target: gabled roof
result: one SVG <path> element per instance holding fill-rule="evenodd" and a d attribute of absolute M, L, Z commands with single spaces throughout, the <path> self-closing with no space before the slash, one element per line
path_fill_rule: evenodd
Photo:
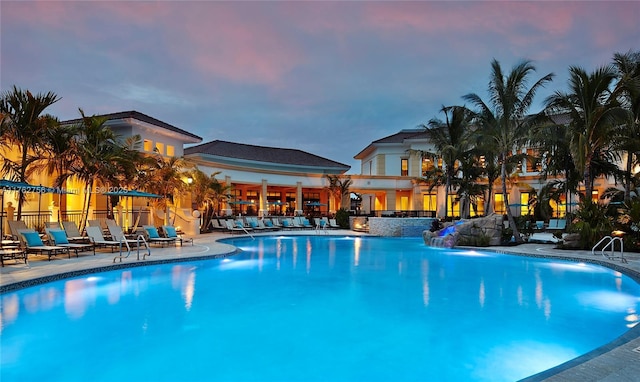
<path fill-rule="evenodd" d="M 401 144 L 410 139 L 423 139 L 427 138 L 425 129 L 404 129 L 399 132 L 377 140 L 372 142 L 364 149 L 355 156 L 353 157 L 356 159 L 361 159 L 366 153 L 370 151 L 375 147 L 381 144 L 395 144 L 393 143 Z"/>
<path fill-rule="evenodd" d="M 350 166 L 296 149 L 276 148 L 216 140 L 191 147 L 185 148 L 184 152 L 185 156 L 198 154 L 213 157 L 238 159 L 240 160 L 258 162 L 266 162 L 279 165 L 283 165 L 307 167 L 314 167 L 322 170 L 345 171 L 349 170 Z"/>
<path fill-rule="evenodd" d="M 202 137 L 196 135 L 184 130 L 159 120 L 137 111 L 125 111 L 100 115 L 99 116 L 107 119 L 107 121 L 131 118 L 157 126 L 173 132 L 181 134 L 189 137 L 199 142 L 202 141 Z M 70 120 L 62 122 L 65 124 L 70 123 L 77 123 L 82 122 L 80 118 L 76 119 Z"/>

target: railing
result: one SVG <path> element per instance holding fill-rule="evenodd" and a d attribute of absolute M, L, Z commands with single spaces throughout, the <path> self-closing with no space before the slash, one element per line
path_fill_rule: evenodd
<path fill-rule="evenodd" d="M 43 226 L 44 228 L 45 222 L 51 221 L 51 211 L 23 211 L 21 215 L 21 220 L 25 222 L 26 226 L 37 231 L 44 231 Z"/>
<path fill-rule="evenodd" d="M 123 258 L 128 258 L 131 253 L 131 249 L 129 244 L 129 240 L 123 235 L 119 240 L 119 255 L 114 257 L 113 262 L 114 264 L 117 258 L 121 263 Z M 147 256 L 151 256 L 150 248 L 146 240 L 143 235 L 137 235 L 136 242 L 137 256 L 137 260 L 140 260 L 140 245 L 143 243 L 147 253 L 143 254 L 143 260 L 145 260 Z M 123 244 L 127 247 L 127 254 L 125 255 L 122 254 Z"/>
<path fill-rule="evenodd" d="M 617 237 L 605 236 L 592 248 L 592 255 L 595 255 L 595 251 L 598 246 L 604 243 L 605 244 L 601 250 L 601 255 L 606 258 L 612 260 L 616 259 L 620 259 L 622 263 L 627 263 L 627 261 L 624 257 L 624 246 L 623 241 L 621 237 Z M 616 251 L 615 250 L 615 245 L 616 241 L 620 243 L 620 256 L 615 256 Z M 610 253 L 608 256 L 605 252 L 610 246 Z"/>
<path fill-rule="evenodd" d="M 425 217 L 436 218 L 436 211 L 411 210 L 373 210 L 370 215 L 377 217 L 395 217 L 399 218 L 412 217 Z"/>

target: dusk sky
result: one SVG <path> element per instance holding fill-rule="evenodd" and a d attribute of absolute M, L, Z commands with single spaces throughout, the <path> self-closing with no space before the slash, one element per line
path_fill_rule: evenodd
<path fill-rule="evenodd" d="M 203 137 L 203 143 L 217 139 L 251 144 L 299 149 L 352 166 L 350 173 L 359 173 L 359 163 L 352 158 L 371 142 L 404 129 L 415 128 L 439 115 L 441 105 L 462 105 L 462 95 L 475 92 L 485 99 L 491 60 L 495 57 L 506 71 L 523 58 L 532 59 L 537 69 L 533 81 L 552 71 L 557 77 L 538 97 L 534 111 L 539 111 L 544 98 L 555 90 L 565 90 L 568 68 L 572 65 L 591 70 L 610 62 L 614 53 L 640 49 L 640 2 L 525 1 L 417 2 L 317 2 L 109 1 L 104 2 L 42 1 L 0 1 L 1 41 L 0 83 L 3 93 L 15 85 L 34 93 L 52 91 L 63 98 L 47 111 L 62 120 L 79 118 L 78 107 L 88 115 L 135 110 Z"/>

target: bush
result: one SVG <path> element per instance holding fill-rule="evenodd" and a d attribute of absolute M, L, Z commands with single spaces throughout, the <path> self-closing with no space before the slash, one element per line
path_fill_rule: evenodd
<path fill-rule="evenodd" d="M 341 227 L 339 228 L 348 229 L 350 228 L 349 219 L 349 213 L 346 209 L 342 208 L 336 212 L 336 223 Z"/>
<path fill-rule="evenodd" d="M 612 219 L 606 215 L 607 208 L 591 201 L 590 199 L 585 199 L 580 205 L 574 215 L 574 222 L 568 231 L 578 233 L 580 237 L 579 246 L 584 249 L 590 249 L 603 237 L 610 234 L 613 228 Z"/>

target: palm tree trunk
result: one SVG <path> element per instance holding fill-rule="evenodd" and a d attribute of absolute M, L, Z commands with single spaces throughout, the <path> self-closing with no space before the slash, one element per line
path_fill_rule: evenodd
<path fill-rule="evenodd" d="M 631 176 L 632 166 L 634 154 L 630 151 L 628 151 L 627 155 L 626 168 L 624 188 L 624 199 L 625 203 L 630 201 L 631 180 Z"/>
<path fill-rule="evenodd" d="M 501 169 L 502 191 L 509 225 L 512 229 L 513 233 L 516 243 L 523 243 L 524 241 L 521 236 L 519 232 L 513 216 L 512 215 L 508 203 L 509 203 L 508 198 L 506 182 L 506 162 L 504 159 L 502 162 Z"/>
<path fill-rule="evenodd" d="M 27 158 L 28 148 L 25 143 L 24 145 L 23 143 L 22 159 L 19 177 L 19 181 L 26 182 L 26 162 Z M 24 194 L 22 190 L 19 190 L 18 195 L 18 204 L 17 215 L 16 220 L 21 220 L 22 208 L 24 198 Z"/>
<path fill-rule="evenodd" d="M 95 180 L 91 179 L 86 182 L 85 187 L 86 192 L 85 195 L 85 199 L 83 203 L 83 207 L 79 229 L 81 233 L 85 227 L 88 219 L 89 207 L 91 199 L 92 190 L 94 190 L 94 186 Z"/>

